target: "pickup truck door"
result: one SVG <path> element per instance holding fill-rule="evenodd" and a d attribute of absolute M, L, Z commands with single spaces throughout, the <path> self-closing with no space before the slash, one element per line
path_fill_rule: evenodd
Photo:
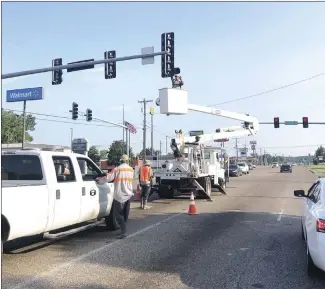
<path fill-rule="evenodd" d="M 50 230 L 54 230 L 60 228 L 75 224 L 78 222 L 80 216 L 81 188 L 81 183 L 76 180 L 75 168 L 74 168 L 70 157 L 66 156 L 52 156 L 53 164 L 55 168 L 57 181 L 54 184 L 53 192 L 55 195 L 54 212 L 53 221 Z"/>
<path fill-rule="evenodd" d="M 81 212 L 79 222 L 83 222 L 96 219 L 104 216 L 109 214 L 112 202 L 113 194 L 111 187 L 108 183 L 99 184 L 94 180 L 102 174 L 102 172 L 89 158 L 78 157 L 77 160 L 78 161 L 82 176 L 82 185 L 81 208 Z"/>

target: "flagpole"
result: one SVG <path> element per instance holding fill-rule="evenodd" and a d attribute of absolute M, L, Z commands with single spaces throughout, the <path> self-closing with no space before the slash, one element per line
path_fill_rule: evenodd
<path fill-rule="evenodd" d="M 125 143 L 125 130 L 123 126 L 123 143 Z M 124 112 L 124 103 L 123 106 L 123 125 L 125 125 Z"/>

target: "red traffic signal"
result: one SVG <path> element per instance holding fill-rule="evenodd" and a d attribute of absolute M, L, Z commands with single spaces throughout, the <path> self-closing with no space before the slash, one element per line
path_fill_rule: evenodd
<path fill-rule="evenodd" d="M 308 117 L 303 117 L 303 128 L 308 128 L 309 126 Z"/>
<path fill-rule="evenodd" d="M 279 118 L 280 117 L 274 117 L 274 128 L 279 128 L 280 127 Z"/>

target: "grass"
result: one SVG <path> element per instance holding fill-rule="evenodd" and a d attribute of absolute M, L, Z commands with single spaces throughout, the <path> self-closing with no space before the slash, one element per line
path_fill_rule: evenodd
<path fill-rule="evenodd" d="M 324 177 L 325 177 L 325 165 L 313 165 L 309 166 L 309 169 L 314 172 L 317 176 Z"/>

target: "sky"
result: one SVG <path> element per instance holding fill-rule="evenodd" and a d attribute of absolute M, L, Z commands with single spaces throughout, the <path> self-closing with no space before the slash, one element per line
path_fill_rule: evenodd
<path fill-rule="evenodd" d="M 161 50 L 160 35 L 165 32 L 175 32 L 175 62 L 181 71 L 191 104 L 207 105 L 226 110 L 253 115 L 261 122 L 272 122 L 274 117 L 279 117 L 280 121 L 301 120 L 303 116 L 308 116 L 310 122 L 325 121 L 325 75 L 290 87 L 243 100 L 220 104 L 234 99 L 248 96 L 279 87 L 325 72 L 325 3 L 295 3 L 267 2 L 263 3 L 187 2 L 132 3 L 114 2 L 10 2 L 2 3 L 2 74 L 51 66 L 53 58 L 63 58 L 64 64 L 85 59 L 103 59 L 104 51 L 115 49 L 118 57 L 140 54 L 142 47 L 154 46 L 156 52 Z M 80 111 L 92 109 L 94 118 L 122 123 L 122 106 L 125 106 L 125 119 L 137 127 L 137 134 L 131 136 L 131 146 L 136 153 L 142 149 L 143 132 L 142 134 L 143 114 L 138 100 L 149 99 L 156 101 L 159 88 L 170 87 L 170 80 L 161 78 L 160 57 L 155 57 L 155 64 L 143 66 L 140 59 L 117 63 L 117 79 L 104 80 L 104 65 L 97 65 L 94 69 L 68 73 L 64 71 L 62 85 L 51 86 L 52 73 L 46 73 L 2 80 L 2 108 L 22 111 L 23 103 L 6 103 L 6 90 L 30 87 L 44 87 L 45 96 L 43 100 L 27 102 L 27 111 L 71 118 L 72 101 L 78 102 Z M 257 140 L 257 148 L 272 154 L 298 155 L 313 154 L 318 145 L 325 144 L 325 125 L 310 125 L 308 129 L 297 126 L 282 126 L 276 130 L 272 125 L 260 125 L 260 130 L 255 137 L 239 138 L 239 146 L 249 145 L 250 140 Z M 122 128 L 104 127 L 97 122 L 86 123 L 83 119 L 76 121 L 37 115 L 36 130 L 31 133 L 35 143 L 69 145 L 72 127 L 74 137 L 83 137 L 101 149 L 109 147 L 112 141 L 122 139 Z M 236 121 L 195 112 L 180 116 L 161 115 L 157 106 L 154 118 L 154 148 L 159 150 L 160 142 L 165 153 L 166 136 L 172 137 L 176 128 L 186 132 L 193 130 L 202 130 L 206 133 L 213 133 L 216 128 L 238 125 Z M 233 155 L 234 140 L 230 140 L 226 145 Z M 150 147 L 150 128 L 148 128 L 147 147 Z M 147 119 L 150 126 L 150 114 Z M 53 122 L 64 121 L 69 123 Z"/>

